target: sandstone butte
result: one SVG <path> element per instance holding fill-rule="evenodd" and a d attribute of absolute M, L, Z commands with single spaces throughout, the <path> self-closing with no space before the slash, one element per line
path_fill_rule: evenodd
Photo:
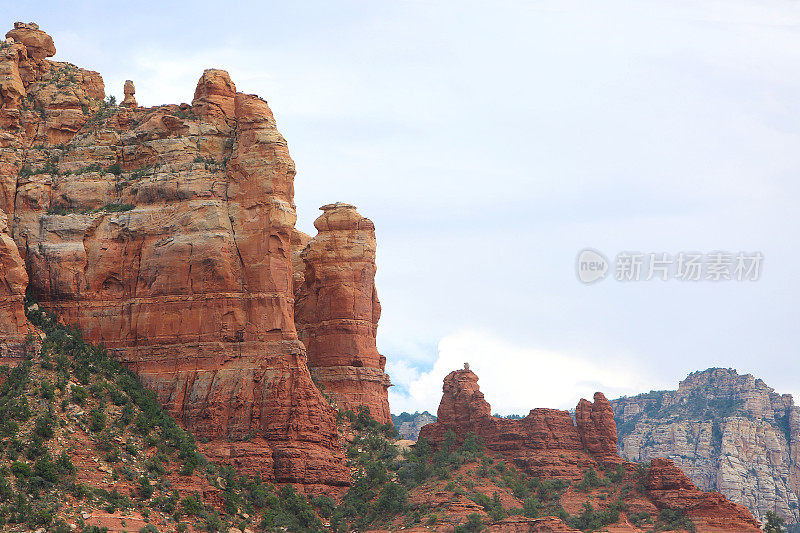
<path fill-rule="evenodd" d="M 580 481 L 587 470 L 614 467 L 624 471 L 623 482 L 632 483 L 636 478 L 638 465 L 623 461 L 617 453 L 617 430 L 611 405 L 602 393 L 595 393 L 593 403 L 582 399 L 576 408 L 574 422 L 568 411 L 552 409 L 534 409 L 524 418 L 517 420 L 494 417 L 478 386 L 478 376 L 465 365 L 465 369 L 452 372 L 444 378 L 443 393 L 436 422 L 423 427 L 419 439 L 426 439 L 434 446 L 441 445 L 449 433 L 461 441 L 472 433 L 482 438 L 488 451 L 499 455 L 529 475 L 545 478 Z M 662 509 L 682 510 L 700 532 L 759 532 L 760 528 L 750 512 L 744 507 L 730 501 L 721 494 L 700 491 L 670 459 L 657 458 L 652 460 L 641 482 L 645 490 L 640 496 L 638 491 L 624 497 L 630 511 L 657 512 Z M 609 527 L 609 531 L 640 531 L 624 518 L 619 523 Z M 560 526 L 550 525 L 552 531 L 572 531 L 556 519 Z M 510 525 L 497 531 L 532 531 L 540 529 L 515 529 Z M 588 499 L 586 495 L 572 494 L 581 504 Z M 571 502 L 564 502 L 565 509 Z M 593 502 L 601 506 L 603 502 Z"/>
<path fill-rule="evenodd" d="M 16 23 L 0 47 L 0 324 L 2 364 L 20 360 L 29 330 L 22 308 L 26 290 L 62 321 L 80 328 L 88 341 L 101 342 L 139 376 L 177 420 L 197 435 L 207 456 L 268 480 L 303 484 L 311 491 L 350 483 L 336 426 L 335 409 L 312 381 L 312 373 L 341 406 L 355 410 L 363 403 L 381 422 L 389 422 L 385 360 L 374 346 L 380 309 L 374 286 L 375 237 L 373 224 L 345 203 L 326 206 L 316 224 L 320 234 L 314 240 L 295 231 L 294 164 L 266 100 L 238 91 L 226 71 L 211 69 L 202 73 L 191 103 L 140 108 L 132 81 L 126 81 L 122 106 L 106 101 L 102 76 L 67 63 L 49 60 L 56 52 L 53 40 L 35 24 Z M 295 292 L 300 300 L 295 324 Z"/>

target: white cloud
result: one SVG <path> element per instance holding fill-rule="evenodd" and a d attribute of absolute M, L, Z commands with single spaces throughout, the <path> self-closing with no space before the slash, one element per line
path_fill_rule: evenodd
<path fill-rule="evenodd" d="M 610 398 L 648 390 L 657 382 L 626 361 L 595 354 L 592 358 L 579 354 L 563 353 L 516 345 L 489 332 L 469 330 L 446 335 L 439 343 L 439 356 L 430 371 L 420 373 L 403 360 L 388 363 L 387 369 L 398 390 L 390 389 L 390 404 L 393 412 L 428 410 L 435 413 L 441 396 L 442 380 L 451 371 L 462 368 L 466 361 L 479 377 L 481 389 L 494 412 L 505 414 L 515 413 L 524 414 L 535 407 L 572 408 L 582 396 L 590 399 L 595 391 L 602 391 Z"/>

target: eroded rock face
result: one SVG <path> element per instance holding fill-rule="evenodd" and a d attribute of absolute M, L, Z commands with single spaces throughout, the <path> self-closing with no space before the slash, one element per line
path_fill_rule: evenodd
<path fill-rule="evenodd" d="M 608 407 L 603 404 L 605 397 L 601 394 L 595 396 L 598 405 L 594 411 L 595 417 L 591 419 L 594 404 L 583 399 L 577 408 L 586 414 L 587 420 L 576 426 L 568 411 L 540 408 L 531 410 L 527 417 L 517 420 L 492 417 L 490 406 L 479 389 L 477 374 L 466 368 L 451 372 L 444 380 L 443 393 L 437 415 L 437 422 L 423 426 L 418 436 L 434 442 L 441 442 L 449 431 L 461 436 L 471 433 L 482 437 L 487 448 L 507 454 L 520 466 L 535 476 L 575 480 L 580 480 L 586 469 L 597 466 L 600 462 L 617 463 L 622 462 L 616 454 L 616 442 L 608 443 L 606 436 L 611 432 L 616 432 L 613 417 L 606 416 Z"/>
<path fill-rule="evenodd" d="M 794 405 L 791 395 L 781 395 L 751 375 L 739 375 L 735 370 L 717 368 L 691 374 L 682 382 L 677 391 L 660 391 L 611 401 L 618 424 L 618 433 L 621 455 L 629 460 L 648 461 L 657 457 L 669 457 L 703 490 L 717 490 L 733 501 L 747 506 L 757 518 L 763 519 L 767 511 L 775 511 L 790 522 L 798 521 L 798 492 L 800 488 L 800 471 L 798 467 L 800 435 L 800 409 Z"/>
<path fill-rule="evenodd" d="M 600 392 L 595 392 L 593 403 L 583 399 L 577 405 L 575 415 L 576 424 L 583 444 L 586 449 L 602 462 L 622 462 L 617 452 L 617 430 L 611 405 L 605 396 Z"/>
<path fill-rule="evenodd" d="M 8 34 L 16 41 L 0 48 L 0 60 L 13 62 L 21 76 L 23 98 L 3 96 L 0 119 L 11 126 L 0 134 L 0 205 L 9 214 L 12 239 L 0 233 L 3 261 L 17 250 L 30 278 L 27 284 L 42 306 L 55 311 L 63 321 L 81 328 L 88 340 L 102 343 L 133 369 L 177 419 L 210 442 L 204 446 L 208 456 L 269 480 L 327 486 L 348 484 L 349 477 L 336 430 L 335 411 L 311 381 L 304 344 L 297 337 L 293 316 L 293 274 L 290 243 L 296 217 L 293 201 L 294 164 L 266 101 L 238 92 L 225 71 L 207 70 L 199 81 L 192 105 L 166 105 L 153 108 L 117 107 L 105 102 L 100 75 L 46 59 L 55 49 L 39 28 L 23 24 Z M 17 278 L 5 276 L 9 301 L 17 302 L 25 284 L 23 268 Z M 18 319 L 18 308 L 9 312 Z"/>
<path fill-rule="evenodd" d="M 555 517 L 530 518 L 519 516 L 512 516 L 490 525 L 485 530 L 490 533 L 580 533 L 580 530 L 571 528 Z"/>
<path fill-rule="evenodd" d="M 134 83 L 130 80 L 126 80 L 124 86 L 124 98 L 120 105 L 124 107 L 134 108 L 139 107 L 135 98 L 135 88 Z"/>
<path fill-rule="evenodd" d="M 732 526 L 739 523 L 742 527 L 759 528 L 758 524 L 747 509 L 730 501 L 720 493 L 704 492 L 698 489 L 691 481 L 671 460 L 664 458 L 657 458 L 652 461 L 644 482 L 649 495 L 659 508 L 683 509 L 701 531 L 740 531 Z"/>
<path fill-rule="evenodd" d="M 14 29 L 10 30 L 6 35 L 7 38 L 11 37 L 16 41 L 24 45 L 30 58 L 36 60 L 41 60 L 55 55 L 56 50 L 52 37 L 39 29 L 39 25 L 32 23 L 14 22 Z"/>
<path fill-rule="evenodd" d="M 23 302 L 28 281 L 25 265 L 19 253 L 18 247 L 10 235 L 6 214 L 0 209 L 0 274 L 0 327 L 0 336 L 9 349 L 24 342 L 28 329 Z M 1 351 L 0 355 L 7 355 Z"/>
<path fill-rule="evenodd" d="M 459 441 L 473 433 L 482 439 L 488 451 L 498 454 L 533 476 L 579 481 L 588 469 L 617 471 L 624 484 L 642 482 L 647 491 L 631 491 L 622 495 L 629 512 L 657 513 L 661 508 L 684 511 L 700 532 L 732 531 L 757 533 L 761 528 L 745 507 L 732 502 L 720 494 L 700 491 L 670 459 L 654 459 L 641 479 L 637 465 L 623 461 L 616 453 L 616 444 L 611 437 L 616 430 L 609 401 L 600 393 L 595 394 L 594 401 L 581 400 L 576 409 L 576 423 L 567 412 L 551 409 L 533 409 L 524 419 L 512 420 L 491 416 L 489 406 L 478 387 L 478 377 L 464 365 L 465 369 L 452 372 L 445 378 L 437 422 L 424 426 L 420 432 L 420 439 L 426 439 L 434 446 L 441 446 L 451 431 Z M 565 508 L 577 513 L 586 501 L 585 493 L 570 491 L 561 502 Z M 519 521 L 509 521 L 509 531 L 526 530 L 527 524 Z M 613 530 L 626 531 L 639 531 L 629 524 Z"/>
<path fill-rule="evenodd" d="M 357 411 L 359 406 L 366 406 L 374 418 L 382 423 L 391 422 L 387 392 L 390 382 L 384 371 L 386 361 L 376 348 L 376 332 L 381 310 L 374 283 L 376 242 L 374 225 L 370 220 L 361 216 L 351 204 L 337 203 L 321 207 L 323 213 L 315 222 L 318 235 L 308 242 L 299 254 L 305 267 L 302 276 L 297 277 L 295 316 L 299 337 L 306 344 L 311 372 L 315 379 L 336 401 L 340 407 Z M 298 233 L 295 238 L 298 245 L 305 239 Z"/>

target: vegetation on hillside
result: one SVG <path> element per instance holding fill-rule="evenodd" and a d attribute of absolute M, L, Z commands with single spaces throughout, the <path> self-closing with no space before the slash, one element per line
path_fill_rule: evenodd
<path fill-rule="evenodd" d="M 141 531 L 227 531 L 228 526 L 257 531 L 340 532 L 419 525 L 436 526 L 446 521 L 453 523 L 456 532 L 478 532 L 489 524 L 515 514 L 532 518 L 555 515 L 580 531 L 595 531 L 619 520 L 624 513 L 632 522 L 659 532 L 676 526 L 691 530 L 691 523 L 678 513 L 670 512 L 656 516 L 628 513 L 623 498 L 640 487 L 624 483 L 621 470 L 587 471 L 580 482 L 533 478 L 487 453 L 480 438 L 471 435 L 460 441 L 451 432 L 437 448 L 422 439 L 412 448 L 397 449 L 395 426 L 376 422 L 365 409 L 338 413 L 342 432 L 348 435 L 347 456 L 354 473 L 351 486 L 338 502 L 328 495 L 308 498 L 290 485 L 279 487 L 240 475 L 231 467 L 209 464 L 199 451 L 192 436 L 183 430 L 139 381 L 102 347 L 85 342 L 79 330 L 63 325 L 29 299 L 25 302 L 30 321 L 43 333 L 42 339 L 30 338 L 30 357 L 14 368 L 0 367 L 0 527 L 20 531 L 40 528 L 59 533 L 70 531 L 68 523 L 77 523 L 81 532 L 98 533 L 99 529 L 84 522 L 83 515 L 94 510 L 143 517 L 147 524 Z M 568 490 L 599 495 L 602 506 L 588 504 L 571 516 L 560 503 Z M 457 518 L 448 514 L 448 504 L 457 501 L 467 502 L 475 510 Z M 429 494 L 446 494 L 443 501 L 432 501 Z"/>
<path fill-rule="evenodd" d="M 71 531 L 66 521 L 77 523 L 83 531 L 96 533 L 98 528 L 84 523 L 82 513 L 97 509 L 110 513 L 121 511 L 140 515 L 150 522 L 143 530 L 158 531 L 157 522 L 168 530 L 202 529 L 208 531 L 226 531 L 230 526 L 268 531 L 322 531 L 321 520 L 305 496 L 299 494 L 290 486 L 281 488 L 237 475 L 231 468 L 212 465 L 199 453 L 192 435 L 183 430 L 135 376 L 102 348 L 85 342 L 79 330 L 60 324 L 52 314 L 40 310 L 31 299 L 25 300 L 29 320 L 43 333 L 40 350 L 35 335 L 29 339 L 29 357 L 14 368 L 0 366 L 0 527 L 19 531 L 40 528 L 59 533 Z M 204 501 L 202 493 L 178 489 L 202 485 L 219 494 L 218 501 Z M 94 455 L 92 463 L 76 466 L 75 459 Z"/>

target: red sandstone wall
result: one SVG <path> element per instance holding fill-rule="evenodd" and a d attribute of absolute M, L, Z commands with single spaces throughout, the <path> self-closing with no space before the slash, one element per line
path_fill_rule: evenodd
<path fill-rule="evenodd" d="M 199 435 L 213 439 L 206 450 L 211 456 L 272 480 L 331 485 L 347 484 L 349 476 L 339 444 L 334 410 L 311 382 L 304 345 L 298 340 L 294 324 L 290 239 L 296 216 L 293 201 L 294 164 L 267 103 L 256 96 L 239 93 L 225 71 L 209 70 L 202 75 L 192 103 L 142 109 L 129 99 L 124 108 L 103 105 L 103 82 L 98 74 L 46 59 L 56 53 L 51 39 L 34 26 L 21 24 L 8 35 L 15 40 L 0 46 L 0 86 L 0 200 L 14 222 L 10 224 L 14 242 L 0 234 L 0 260 L 25 259 L 31 289 L 45 307 L 55 310 L 63 320 L 81 328 L 88 339 L 101 342 L 133 368 L 176 417 Z M 0 285 L 0 311 L 12 316 L 2 327 L 15 327 L 21 308 L 15 304 L 27 279 L 5 275 L 6 293 Z M 124 212 L 103 209 L 110 204 L 133 206 Z"/>

